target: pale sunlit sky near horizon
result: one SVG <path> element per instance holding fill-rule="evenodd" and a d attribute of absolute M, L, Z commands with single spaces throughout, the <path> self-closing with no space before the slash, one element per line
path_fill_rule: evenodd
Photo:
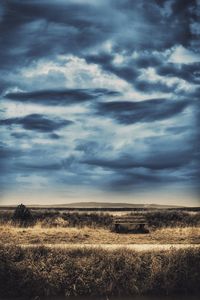
<path fill-rule="evenodd" d="M 149 203 L 196 206 L 200 206 L 200 98 L 200 0 L 42 0 L 2 0 L 0 4 L 0 205 L 23 203 L 28 204 L 59 204 L 86 201 Z"/>

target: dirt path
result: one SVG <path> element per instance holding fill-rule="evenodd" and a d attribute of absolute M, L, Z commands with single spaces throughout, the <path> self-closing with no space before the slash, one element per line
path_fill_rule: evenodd
<path fill-rule="evenodd" d="M 125 244 L 127 245 L 121 244 L 67 244 L 64 243 L 60 244 L 38 244 L 36 245 L 32 244 L 20 245 L 25 248 L 43 246 L 53 248 L 73 249 L 80 248 L 102 248 L 108 250 L 112 250 L 119 249 L 123 248 L 138 251 L 153 251 L 164 250 L 177 249 L 196 248 L 200 248 L 200 244 Z"/>

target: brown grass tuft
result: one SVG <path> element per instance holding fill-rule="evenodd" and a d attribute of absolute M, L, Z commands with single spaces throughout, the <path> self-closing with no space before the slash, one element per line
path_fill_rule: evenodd
<path fill-rule="evenodd" d="M 199 278 L 200 274 L 200 249 L 174 250 L 155 252 L 136 252 L 128 250 L 122 250 L 108 251 L 101 249 L 51 249 L 43 247 L 29 248 L 24 249 L 16 246 L 0 246 L 0 293 L 2 297 L 19 297 L 32 298 L 38 296 L 53 296 L 102 295 L 114 295 L 157 294 L 172 294 L 176 293 L 189 294 L 198 294 L 200 290 Z"/>

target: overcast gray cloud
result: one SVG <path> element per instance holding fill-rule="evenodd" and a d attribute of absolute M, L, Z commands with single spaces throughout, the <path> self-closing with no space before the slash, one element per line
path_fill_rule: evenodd
<path fill-rule="evenodd" d="M 175 204 L 179 203 L 195 205 L 199 204 L 200 154 L 199 132 L 200 46 L 199 1 L 175 0 L 129 0 L 75 1 L 3 0 L 0 4 L 0 97 L 1 104 L 0 117 L 0 182 L 2 203 L 17 201 L 31 195 L 30 202 L 61 202 L 98 199 L 103 200 L 108 197 L 117 201 L 119 195 L 126 201 L 137 201 L 139 195 L 145 195 L 143 201 L 163 202 L 169 190 Z"/>

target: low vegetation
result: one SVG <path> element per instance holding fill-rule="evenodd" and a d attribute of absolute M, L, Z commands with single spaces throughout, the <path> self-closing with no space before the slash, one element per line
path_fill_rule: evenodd
<path fill-rule="evenodd" d="M 17 206 L 12 216 L 12 223 L 16 225 L 24 227 L 29 226 L 34 224 L 34 220 L 30 210 L 24 205 L 22 204 L 18 206 Z"/>
<path fill-rule="evenodd" d="M 113 221 L 113 212 L 75 212 L 61 211 L 57 210 L 39 209 L 31 210 L 31 216 L 28 225 L 34 225 L 39 223 L 44 227 L 76 227 L 80 228 L 85 226 L 93 228 L 104 228 L 111 229 Z M 178 209 L 174 210 L 160 210 L 150 211 L 146 210 L 130 213 L 133 214 L 137 213 L 145 217 L 149 227 L 152 229 L 156 228 L 171 227 L 189 227 L 200 226 L 200 212 L 183 211 Z M 0 224 L 13 223 L 13 210 L 0 210 Z M 18 222 L 18 225 L 23 224 L 23 222 Z M 17 225 L 16 218 L 14 224 Z"/>
<path fill-rule="evenodd" d="M 200 293 L 200 247 L 192 247 L 193 244 L 200 244 L 200 212 L 187 212 L 179 210 L 149 211 L 135 212 L 141 215 L 145 215 L 150 232 L 146 234 L 118 234 L 112 231 L 113 217 L 112 213 L 106 212 L 73 212 L 54 210 L 28 210 L 23 206 L 15 210 L 0 210 L 0 297 L 23 297 L 24 299 L 54 296 L 58 297 L 99 295 L 97 296 L 149 294 L 170 294 L 179 293 L 192 295 Z M 149 244 L 153 245 L 166 244 L 184 244 L 188 248 L 176 250 L 172 248 L 164 251 L 151 250 L 136 251 L 114 247 L 118 245 L 125 246 L 131 244 Z M 111 245 L 109 250 L 104 247 L 105 243 Z M 88 244 L 95 247 L 87 247 Z M 187 244 L 192 245 L 189 249 Z M 80 245 L 85 245 L 83 249 Z"/>
<path fill-rule="evenodd" d="M 149 294 L 171 294 L 178 293 L 191 295 L 200 293 L 200 249 L 174 250 L 173 249 L 165 252 L 136 252 L 128 250 L 122 250 L 108 251 L 101 249 L 57 249 L 41 247 L 33 248 L 23 248 L 15 246 L 6 247 L 0 244 L 0 295 L 3 297 L 23 297 L 26 299 L 40 296 L 44 297 L 49 296 L 56 296 L 99 295 L 122 295 Z"/>
<path fill-rule="evenodd" d="M 163 211 L 161 210 L 147 213 L 146 216 L 147 221 L 150 227 L 154 227 L 158 228 L 165 227 L 183 227 L 200 226 L 200 212 L 187 212 L 183 211 L 176 209 L 178 210 L 165 210 Z"/>
<path fill-rule="evenodd" d="M 32 227 L 27 227 L 23 228 L 10 225 L 0 225 L 0 240 L 5 244 L 25 245 L 30 244 L 70 244 L 119 244 L 200 244 L 200 227 L 176 228 L 159 228 L 147 234 L 118 234 L 107 229 L 86 227 L 82 228 L 72 227 L 53 227 L 47 228 L 38 223 L 38 224 Z"/>

